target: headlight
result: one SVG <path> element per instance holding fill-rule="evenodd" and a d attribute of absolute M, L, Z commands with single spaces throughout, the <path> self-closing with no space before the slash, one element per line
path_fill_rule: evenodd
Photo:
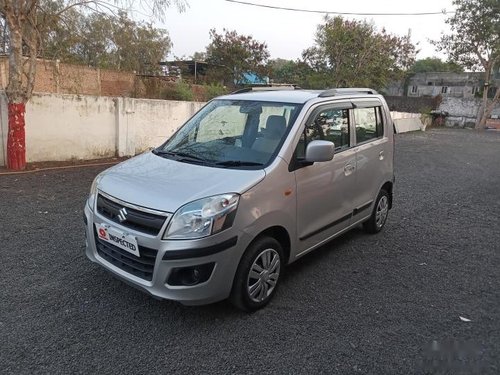
<path fill-rule="evenodd" d="M 87 201 L 90 208 L 91 209 L 93 210 L 96 197 L 97 197 L 97 185 L 101 178 L 101 175 L 97 175 L 99 176 L 96 176 L 92 183 L 88 199 L 88 201 Z"/>
<path fill-rule="evenodd" d="M 162 239 L 195 239 L 205 237 L 219 232 L 232 226 L 236 212 L 239 199 L 239 194 L 225 194 L 201 199 L 187 204 L 180 208 L 174 215 Z"/>

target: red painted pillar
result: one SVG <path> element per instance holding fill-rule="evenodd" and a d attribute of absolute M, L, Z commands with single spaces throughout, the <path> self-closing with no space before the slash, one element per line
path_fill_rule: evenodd
<path fill-rule="evenodd" d="M 15 170 L 24 170 L 26 166 L 25 147 L 25 103 L 8 103 L 8 120 L 9 126 L 8 130 L 7 153 L 7 168 Z"/>

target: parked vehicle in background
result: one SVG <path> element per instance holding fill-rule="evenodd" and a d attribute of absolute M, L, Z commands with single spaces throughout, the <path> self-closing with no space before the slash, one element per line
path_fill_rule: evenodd
<path fill-rule="evenodd" d="M 385 100 L 373 90 L 352 88 L 321 91 L 293 90 L 246 90 L 212 100 L 160 147 L 115 166 L 98 175 L 93 183 L 85 209 L 87 256 L 126 282 L 156 297 L 174 300 L 191 305 L 209 303 L 228 298 L 239 308 L 249 311 L 261 308 L 271 300 L 281 280 L 285 266 L 337 236 L 360 224 L 369 232 L 376 233 L 383 228 L 392 204 L 393 181 L 393 124 Z"/>

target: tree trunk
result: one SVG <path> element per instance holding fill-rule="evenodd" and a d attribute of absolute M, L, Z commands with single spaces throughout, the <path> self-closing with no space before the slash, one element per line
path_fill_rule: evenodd
<path fill-rule="evenodd" d="M 488 91 L 488 86 L 485 86 L 484 88 L 482 101 L 476 121 L 475 128 L 478 129 L 484 129 L 486 120 L 486 110 L 488 106 L 488 97 L 487 99 Z"/>
<path fill-rule="evenodd" d="M 494 108 L 497 103 L 500 103 L 500 87 L 498 87 L 496 91 L 495 95 L 491 103 L 488 106 L 488 102 L 484 110 L 482 116 L 479 122 L 478 127 L 480 129 L 484 129 L 486 126 L 486 122 L 487 120 L 490 116 Z"/>
<path fill-rule="evenodd" d="M 486 117 L 485 117 L 488 105 L 488 96 L 489 82 L 491 75 L 491 63 L 488 63 L 485 67 L 485 85 L 484 83 L 483 93 L 482 104 L 479 111 L 475 126 L 476 129 L 484 129 L 485 127 Z"/>
<path fill-rule="evenodd" d="M 25 151 L 25 103 L 16 103 L 8 102 L 8 126 L 9 124 L 7 147 L 7 168 L 15 170 L 24 170 L 26 166 Z"/>
<path fill-rule="evenodd" d="M 28 94 L 23 85 L 23 56 L 22 52 L 23 42 L 21 16 L 21 10 L 22 4 L 17 2 L 13 2 L 10 8 L 11 12 L 7 14 L 7 22 L 9 27 L 10 35 L 9 68 L 9 80 L 6 89 L 6 93 L 8 101 L 8 121 L 9 127 L 8 131 L 7 154 L 7 166 L 9 169 L 20 170 L 25 169 L 26 164 L 25 157 L 25 104 L 27 100 Z"/>

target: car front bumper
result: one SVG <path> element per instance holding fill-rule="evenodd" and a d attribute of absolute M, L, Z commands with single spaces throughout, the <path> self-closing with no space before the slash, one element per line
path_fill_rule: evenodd
<path fill-rule="evenodd" d="M 196 240 L 161 240 L 162 232 L 157 236 L 148 235 L 123 227 L 97 214 L 86 203 L 84 213 L 86 241 L 86 254 L 89 259 L 103 267 L 120 279 L 133 286 L 157 298 L 174 300 L 186 305 L 198 305 L 211 303 L 227 298 L 230 294 L 234 277 L 242 254 L 249 242 L 243 233 L 236 233 L 233 229 L 229 229 L 210 237 Z M 102 252 L 102 244 L 96 235 L 96 224 L 106 224 L 135 236 L 140 249 L 157 250 L 156 255 L 150 255 L 152 266 L 152 274 L 146 279 L 135 275 L 127 265 L 116 260 L 113 249 L 109 249 L 115 258 L 112 258 Z M 195 285 L 171 285 L 171 274 L 180 269 L 190 269 L 210 263 L 210 274 L 207 280 Z"/>

